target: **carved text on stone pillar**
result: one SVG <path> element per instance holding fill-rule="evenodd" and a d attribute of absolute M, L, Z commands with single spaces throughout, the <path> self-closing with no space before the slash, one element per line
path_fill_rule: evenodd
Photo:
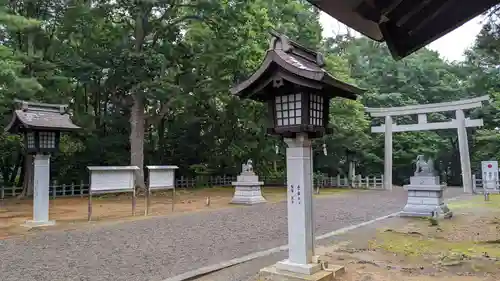
<path fill-rule="evenodd" d="M 291 204 L 295 204 L 296 201 L 300 206 L 301 202 L 301 190 L 300 186 L 297 186 L 295 189 L 293 185 L 291 185 L 290 188 L 290 198 Z"/>
<path fill-rule="evenodd" d="M 301 191 L 300 186 L 297 186 L 297 201 L 300 206 L 301 203 Z"/>

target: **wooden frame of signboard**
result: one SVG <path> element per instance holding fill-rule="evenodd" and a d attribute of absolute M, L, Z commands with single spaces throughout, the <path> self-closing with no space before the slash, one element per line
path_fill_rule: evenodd
<path fill-rule="evenodd" d="M 145 206 L 146 204 L 145 212 L 145 216 L 149 215 L 150 209 L 150 202 L 151 192 L 154 190 L 159 190 L 172 189 L 172 212 L 174 211 L 175 201 L 175 170 L 178 169 L 178 166 L 172 166 L 167 165 L 165 166 L 147 166 L 148 172 L 148 189 L 146 193 Z"/>
<path fill-rule="evenodd" d="M 88 221 L 91 221 L 92 215 L 92 195 L 100 194 L 130 192 L 132 193 L 132 215 L 135 216 L 136 202 L 135 179 L 135 172 L 140 169 L 136 166 L 89 166 L 88 168 L 90 175 L 88 205 Z"/>

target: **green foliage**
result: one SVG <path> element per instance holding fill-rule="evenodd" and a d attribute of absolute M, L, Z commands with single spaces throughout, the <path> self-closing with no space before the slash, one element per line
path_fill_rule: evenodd
<path fill-rule="evenodd" d="M 281 139 L 265 135 L 268 124 L 266 106 L 252 101 L 236 99 L 230 95 L 229 88 L 250 75 L 258 68 L 268 47 L 269 29 L 283 32 L 307 46 L 324 52 L 328 70 L 337 78 L 367 89 L 367 93 L 357 101 L 334 99 L 330 106 L 331 123 L 334 133 L 314 142 L 314 170 L 325 175 L 347 174 L 348 160 L 347 150 L 354 152 L 357 174 L 380 174 L 383 170 L 383 137 L 370 132 L 371 119 L 364 113 L 364 106 L 384 107 L 455 100 L 475 95 L 491 94 L 495 101 L 491 106 L 471 114 L 485 118 L 485 127 L 474 135 L 472 153 L 474 161 L 497 159 L 500 154 L 495 128 L 499 121 L 498 42 L 497 29 L 494 20 L 484 29 L 464 64 L 450 64 L 440 59 L 437 53 L 425 49 L 399 62 L 394 61 L 384 45 L 366 39 L 340 35 L 334 38 L 322 38 L 318 10 L 304 0 L 192 1 L 187 6 L 178 1 L 12 1 L 0 0 L 0 111 L 4 126 L 9 122 L 13 98 L 70 104 L 74 122 L 84 128 L 79 133 L 65 136 L 61 142 L 61 152 L 56 155 L 52 165 L 52 178 L 60 182 L 87 180 L 87 165 L 129 165 L 133 154 L 144 152 L 144 164 L 173 164 L 179 166 L 178 174 L 188 176 L 202 176 L 240 173 L 241 164 L 252 158 L 255 170 L 262 176 L 285 177 L 285 145 Z M 455 131 L 394 134 L 394 174 L 397 183 L 403 183 L 413 172 L 412 162 L 418 153 L 437 157 L 436 166 L 449 177 L 459 181 L 460 173 Z M 20 137 L 3 135 L 0 139 L 1 172 L 4 181 L 14 184 L 18 175 L 22 177 L 22 143 Z M 143 112 L 137 111 L 145 127 L 143 137 L 134 130 L 131 108 L 138 101 L 143 102 Z M 435 114 L 431 120 L 449 120 L 452 116 Z M 132 147 L 131 142 L 143 138 L 145 142 Z M 415 121 L 412 117 L 396 121 L 401 123 Z M 327 148 L 327 155 L 323 155 L 323 143 Z"/>

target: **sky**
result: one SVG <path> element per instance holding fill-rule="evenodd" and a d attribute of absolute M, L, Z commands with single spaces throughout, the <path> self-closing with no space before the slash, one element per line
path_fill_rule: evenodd
<path fill-rule="evenodd" d="M 481 29 L 482 25 L 481 22 L 483 17 L 478 16 L 465 24 L 428 45 L 429 48 L 438 52 L 442 58 L 451 61 L 462 61 L 464 58 L 463 52 L 473 44 L 476 36 Z M 323 37 L 330 37 L 334 34 L 345 33 L 347 29 L 345 25 L 339 22 L 321 11 L 320 22 L 323 28 Z"/>

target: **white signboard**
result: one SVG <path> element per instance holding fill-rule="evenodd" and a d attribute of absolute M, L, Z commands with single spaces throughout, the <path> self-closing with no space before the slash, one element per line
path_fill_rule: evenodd
<path fill-rule="evenodd" d="M 496 190 L 497 188 L 498 175 L 499 171 L 498 165 L 498 161 L 483 161 L 481 162 L 482 170 L 482 177 L 483 187 L 485 190 Z"/>
<path fill-rule="evenodd" d="M 139 169 L 137 166 L 89 166 L 88 168 L 90 172 L 90 192 L 94 194 L 97 193 L 120 192 L 133 191 L 135 187 L 135 171 Z"/>
<path fill-rule="evenodd" d="M 136 200 L 135 183 L 135 171 L 140 169 L 136 166 L 91 166 L 87 167 L 90 172 L 89 199 L 88 204 L 88 221 L 90 221 L 92 217 L 92 195 L 94 194 L 120 192 L 132 192 L 132 215 L 135 215 Z"/>
<path fill-rule="evenodd" d="M 148 186 L 150 190 L 161 189 L 173 189 L 175 185 L 175 169 L 179 168 L 176 166 L 147 166 L 149 173 L 149 182 Z"/>
<path fill-rule="evenodd" d="M 145 215 L 147 216 L 149 213 L 151 203 L 150 200 L 152 190 L 168 189 L 172 189 L 172 212 L 174 211 L 175 199 L 175 170 L 178 169 L 178 166 L 147 166 L 148 172 L 149 170 L 148 190 L 146 194 L 146 202 Z"/>

